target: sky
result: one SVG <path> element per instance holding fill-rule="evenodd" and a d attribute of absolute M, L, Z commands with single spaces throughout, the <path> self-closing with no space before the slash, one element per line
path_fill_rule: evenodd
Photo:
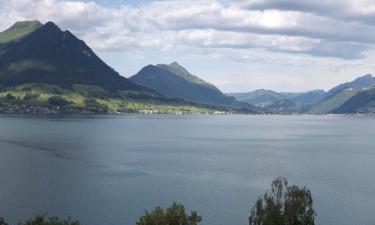
<path fill-rule="evenodd" d="M 246 92 L 258 89 L 270 89 L 278 91 L 304 91 L 316 89 L 328 89 L 340 83 L 352 80 L 361 75 L 375 73 L 375 0 L 326 0 L 322 1 L 306 0 L 138 0 L 0 0 L 0 30 L 4 30 L 17 21 L 37 19 L 43 23 L 52 21 L 64 30 L 69 30 L 89 45 L 105 62 L 126 77 L 133 75 L 143 67 L 149 64 L 169 63 L 176 61 L 201 78 L 214 84 L 224 92 Z"/>

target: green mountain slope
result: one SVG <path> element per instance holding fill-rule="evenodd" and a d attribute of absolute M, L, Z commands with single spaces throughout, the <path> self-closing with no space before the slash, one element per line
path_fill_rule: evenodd
<path fill-rule="evenodd" d="M 149 65 L 140 70 L 138 73 L 129 79 L 142 86 L 149 88 L 169 97 L 182 99 L 187 101 L 210 105 L 227 107 L 231 108 L 253 110 L 256 108 L 251 105 L 238 102 L 232 98 L 225 95 L 217 88 L 213 85 L 193 75 L 177 63 L 175 62 L 168 65 L 161 64 L 157 65 Z"/>
<path fill-rule="evenodd" d="M 370 89 L 366 89 L 362 90 L 355 95 L 349 99 L 339 107 L 332 111 L 332 113 L 336 113 L 340 114 L 347 113 L 374 113 L 375 111 L 374 107 L 375 99 L 375 88 L 368 88 Z"/>
<path fill-rule="evenodd" d="M 0 83 L 5 86 L 16 85 L 24 83 L 43 83 L 69 86 L 78 83 L 89 85 L 97 85 L 107 90 L 114 92 L 120 90 L 136 90 L 141 91 L 144 89 L 123 77 L 103 62 L 84 42 L 76 38 L 73 34 L 68 31 L 61 31 L 53 22 L 48 22 L 22 38 L 16 41 L 12 41 L 0 47 Z M 27 31 L 29 26 L 24 26 Z"/>
<path fill-rule="evenodd" d="M 340 107 L 347 101 L 360 92 L 360 89 L 351 88 L 349 89 L 345 89 L 328 98 L 314 107 L 309 111 L 309 113 L 316 114 L 324 114 L 333 113 L 336 109 Z"/>
<path fill-rule="evenodd" d="M 367 88 L 372 86 L 375 85 L 375 76 L 374 78 L 371 74 L 367 74 L 367 75 L 362 76 L 350 82 L 347 82 L 339 85 L 333 88 L 327 92 L 325 98 L 327 99 L 331 97 L 345 89 L 352 88 L 358 89 Z"/>
<path fill-rule="evenodd" d="M 328 91 L 321 102 L 313 107 L 309 112 L 315 114 L 338 113 L 353 113 L 357 112 L 359 108 L 367 104 L 371 99 L 367 90 L 375 85 L 375 78 L 370 74 L 359 77 L 353 81 L 344 83 L 337 86 Z"/>
<path fill-rule="evenodd" d="M 13 113 L 44 114 L 67 113 L 148 113 L 187 114 L 201 114 L 223 112 L 221 109 L 209 107 L 201 105 L 184 102 L 180 100 L 168 99 L 162 97 L 158 100 L 157 98 L 141 94 L 138 92 L 125 92 L 116 96 L 110 95 L 109 92 L 98 86 L 76 84 L 71 87 L 66 88 L 56 85 L 36 83 L 29 83 L 3 88 L 0 92 L 0 113 Z"/>
<path fill-rule="evenodd" d="M 0 45 L 13 41 L 15 41 L 29 34 L 42 26 L 42 24 L 38 21 L 25 21 L 21 22 L 16 23 L 8 29 L 0 33 Z"/>

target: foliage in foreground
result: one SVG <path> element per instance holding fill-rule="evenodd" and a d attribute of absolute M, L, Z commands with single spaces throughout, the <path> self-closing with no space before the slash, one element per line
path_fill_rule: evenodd
<path fill-rule="evenodd" d="M 44 215 L 38 215 L 24 222 L 17 224 L 20 225 L 80 225 L 79 221 L 75 220 L 73 220 L 70 218 L 62 220 L 57 217 L 48 217 Z M 4 219 L 0 217 L 0 225 L 8 225 L 4 220 Z"/>
<path fill-rule="evenodd" d="M 184 206 L 182 204 L 174 203 L 168 208 L 166 209 L 165 210 L 159 207 L 155 208 L 151 213 L 145 212 L 145 215 L 142 216 L 136 224 L 137 225 L 197 225 L 202 219 L 198 214 L 197 212 L 193 211 L 192 211 L 190 215 L 186 214 Z"/>
<path fill-rule="evenodd" d="M 0 217 L 0 225 L 8 225 L 2 217 Z"/>
<path fill-rule="evenodd" d="M 271 191 L 265 193 L 263 197 L 258 199 L 250 212 L 249 225 L 315 225 L 315 218 L 316 214 L 313 208 L 313 200 L 310 190 L 305 187 L 301 188 L 294 185 L 289 187 L 287 180 L 284 178 L 277 178 L 272 182 Z M 151 213 L 146 211 L 144 215 L 140 217 L 136 224 L 137 225 L 196 225 L 202 221 L 202 219 L 195 210 L 188 214 L 187 214 L 183 205 L 178 203 L 173 203 L 169 208 L 163 209 L 160 207 L 155 208 Z M 79 221 L 69 219 L 61 220 L 57 217 L 48 217 L 44 215 L 38 215 L 33 218 L 17 225 L 80 225 Z M 1 216 L 0 218 L 0 225 L 8 225 Z"/>
<path fill-rule="evenodd" d="M 305 187 L 301 188 L 297 186 L 288 186 L 288 181 L 284 178 L 278 178 L 272 182 L 271 191 L 265 194 L 263 198 L 259 198 L 251 210 L 249 220 L 249 225 L 315 225 L 315 218 L 316 214 L 313 208 L 313 199 L 310 190 Z"/>

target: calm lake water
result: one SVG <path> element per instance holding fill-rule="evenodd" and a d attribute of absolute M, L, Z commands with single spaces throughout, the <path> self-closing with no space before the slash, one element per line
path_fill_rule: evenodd
<path fill-rule="evenodd" d="M 0 116 L 0 214 L 13 224 L 35 214 L 44 212 L 63 217 L 70 216 L 81 221 L 83 225 L 133 225 L 145 209 L 152 209 L 157 206 L 167 206 L 174 201 L 184 203 L 187 208 L 197 210 L 203 217 L 202 225 L 246 225 L 250 209 L 257 197 L 263 194 L 275 177 L 284 176 L 292 183 L 309 186 L 313 194 L 318 215 L 317 222 L 322 225 L 375 225 L 375 118 L 367 117 L 321 116 L 129 116 L 78 117 L 61 118 L 53 117 L 18 117 Z"/>

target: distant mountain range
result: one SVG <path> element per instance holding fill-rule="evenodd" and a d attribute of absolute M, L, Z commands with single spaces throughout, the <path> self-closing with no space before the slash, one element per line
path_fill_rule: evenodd
<path fill-rule="evenodd" d="M 236 98 L 239 101 L 247 102 L 261 108 L 266 111 L 275 112 L 283 112 L 281 113 L 296 112 L 300 113 L 302 112 L 306 112 L 311 109 L 314 105 L 323 99 L 325 95 L 325 90 L 315 90 L 307 92 L 298 93 L 282 92 L 276 92 L 276 91 L 260 89 L 252 92 L 244 93 L 230 93 L 226 95 Z"/>
<path fill-rule="evenodd" d="M 239 101 L 243 101 L 256 106 L 262 108 L 264 112 L 273 113 L 299 113 L 322 114 L 372 113 L 375 113 L 375 77 L 369 74 L 359 77 L 353 81 L 341 84 L 333 88 L 327 92 L 323 90 L 316 90 L 300 93 L 277 92 L 263 89 L 245 93 L 231 93 L 227 95 L 234 97 Z"/>
<path fill-rule="evenodd" d="M 280 92 L 262 89 L 246 93 L 232 93 L 225 95 L 218 88 L 194 75 L 176 62 L 169 64 L 147 65 L 136 74 L 128 79 L 122 76 L 100 59 L 84 41 L 78 39 L 70 31 L 63 31 L 51 21 L 43 25 L 37 21 L 24 21 L 16 23 L 8 29 L 0 33 L 0 112 L 17 112 L 21 109 L 30 112 L 49 111 L 44 108 L 66 112 L 140 112 L 163 113 L 202 113 L 222 111 L 228 111 L 252 113 L 307 113 L 318 114 L 341 113 L 375 113 L 375 77 L 367 75 L 358 78 L 353 81 L 338 85 L 327 92 L 323 90 L 316 90 L 298 93 Z"/>
<path fill-rule="evenodd" d="M 255 107 L 244 102 L 236 101 L 233 97 L 229 97 L 224 94 L 216 87 L 212 84 L 205 81 L 192 74 L 187 70 L 176 62 L 174 62 L 168 65 L 164 64 L 153 65 L 149 65 L 143 68 L 136 74 L 130 78 L 130 80 L 140 85 L 156 91 L 157 92 L 168 97 L 177 98 L 192 102 L 210 105 L 227 107 L 232 109 L 251 110 L 255 110 Z"/>

